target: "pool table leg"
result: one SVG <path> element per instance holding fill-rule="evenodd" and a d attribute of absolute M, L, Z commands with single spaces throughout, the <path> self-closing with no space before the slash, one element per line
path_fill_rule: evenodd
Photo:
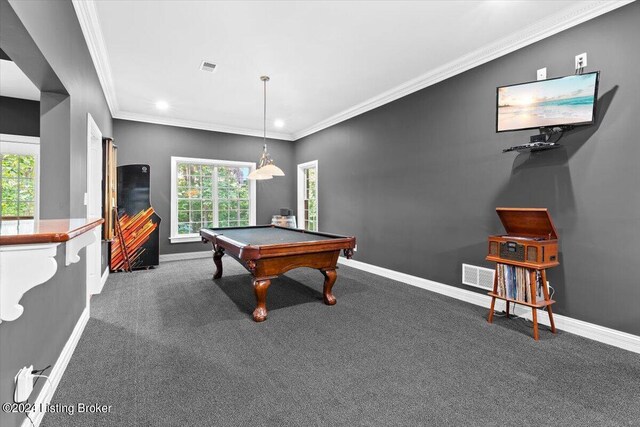
<path fill-rule="evenodd" d="M 253 287 L 257 302 L 255 310 L 253 312 L 253 317 L 254 321 L 259 322 L 266 320 L 267 316 L 266 299 L 267 291 L 271 283 L 271 280 L 267 280 L 253 279 Z"/>
<path fill-rule="evenodd" d="M 213 277 L 214 280 L 222 277 L 223 271 L 222 258 L 224 254 L 224 249 L 219 248 L 214 251 L 213 260 L 216 267 L 216 271 Z"/>
<path fill-rule="evenodd" d="M 332 288 L 337 278 L 337 274 L 335 270 L 320 270 L 325 278 L 323 289 L 323 299 L 326 305 L 332 305 L 336 304 L 336 299 L 332 292 Z"/>

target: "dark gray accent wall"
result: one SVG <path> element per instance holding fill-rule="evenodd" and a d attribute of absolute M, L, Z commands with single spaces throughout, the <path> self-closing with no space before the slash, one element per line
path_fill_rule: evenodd
<path fill-rule="evenodd" d="M 0 97 L 0 133 L 38 137 L 40 134 L 40 103 L 37 101 L 7 97 Z"/>
<path fill-rule="evenodd" d="M 200 130 L 122 120 L 114 120 L 114 140 L 118 148 L 118 165 L 133 164 L 149 164 L 151 175 L 151 203 L 162 220 L 160 227 L 160 253 L 165 254 L 207 250 L 208 246 L 201 243 L 170 243 L 171 161 L 171 156 L 257 162 L 261 154 L 263 142 L 261 138 Z M 279 213 L 279 208 L 284 207 L 294 208 L 292 197 L 295 181 L 295 167 L 293 159 L 293 142 L 274 140 L 268 139 L 267 143 L 269 151 L 276 164 L 284 170 L 286 176 L 264 181 L 257 181 L 256 201 L 257 209 L 257 224 L 270 223 L 272 215 Z"/>
<path fill-rule="evenodd" d="M 498 206 L 548 207 L 560 234 L 561 266 L 549 271 L 549 281 L 556 291 L 555 312 L 640 336 L 640 285 L 636 268 L 640 238 L 640 119 L 640 98 L 639 59 L 633 56 L 640 38 L 640 3 L 633 3 L 498 59 L 305 138 L 296 143 L 296 164 L 319 159 L 319 222 L 321 230 L 358 236 L 357 260 L 460 287 L 462 263 L 494 267 L 485 261 L 488 234 L 503 232 L 494 208 Z M 534 80 L 538 68 L 547 67 L 549 77 L 573 74 L 573 57 L 587 51 L 589 70 L 601 70 L 597 125 L 575 129 L 562 139 L 563 149 L 536 154 L 501 154 L 503 148 L 526 142 L 533 131 L 495 134 L 495 99 L 497 86 Z"/>
<path fill-rule="evenodd" d="M 112 134 L 111 116 L 71 1 L 32 2 L 0 0 L 0 42 L 2 48 L 41 91 L 40 114 L 41 176 L 41 218 L 85 217 L 83 194 L 86 190 L 86 159 L 87 113 L 91 114 L 105 137 Z M 26 293 L 20 301 L 26 310 L 17 321 L 0 323 L 0 402 L 12 402 L 13 378 L 21 367 L 33 364 L 37 369 L 55 363 L 86 305 L 85 250 L 80 251 L 80 263 L 64 266 L 64 244 L 58 247 L 58 271 L 52 279 Z M 16 426 L 22 423 L 24 416 L 0 412 L 0 426 Z M 32 395 L 32 401 L 37 397 L 44 381 L 39 381 Z"/>

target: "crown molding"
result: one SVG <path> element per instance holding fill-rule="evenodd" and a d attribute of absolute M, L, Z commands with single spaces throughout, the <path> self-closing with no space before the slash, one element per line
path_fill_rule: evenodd
<path fill-rule="evenodd" d="M 156 124 L 180 127 L 218 132 L 258 137 L 263 137 L 263 130 L 236 127 L 197 121 L 161 117 L 138 113 L 118 111 L 112 118 L 118 119 L 135 121 Z M 284 140 L 289 141 L 293 141 L 291 134 L 272 132 L 267 132 L 266 137 L 272 139 Z"/>
<path fill-rule="evenodd" d="M 94 0 L 72 0 L 73 5 L 92 59 L 110 111 L 112 116 L 119 110 L 111 69 L 105 44 L 103 34 L 100 27 Z"/>
<path fill-rule="evenodd" d="M 577 6 L 550 16 L 542 22 L 537 22 L 524 28 L 516 33 L 483 47 L 420 76 L 393 88 L 304 129 L 290 134 L 269 132 L 267 137 L 277 139 L 295 141 L 386 104 L 529 45 L 630 3 L 636 0 L 592 0 L 580 2 Z M 242 128 L 204 122 L 186 120 L 121 111 L 119 108 L 108 56 L 98 18 L 94 0 L 72 0 L 79 21 L 110 111 L 114 118 L 174 126 L 261 137 L 262 130 Z"/>
<path fill-rule="evenodd" d="M 109 59 L 94 0 L 72 0 L 79 22 L 91 56 L 110 111 L 113 118 L 165 125 L 205 130 L 258 137 L 263 137 L 263 130 L 235 127 L 211 123 L 156 116 L 146 114 L 121 111 L 118 104 Z M 292 135 L 284 133 L 267 132 L 267 138 L 292 141 Z"/>
<path fill-rule="evenodd" d="M 524 28 L 516 33 L 485 46 L 407 82 L 393 88 L 300 131 L 293 133 L 293 140 L 295 141 L 398 99 L 459 74 L 534 43 L 630 3 L 636 0 L 616 0 L 612 1 L 600 0 L 582 2 L 577 6 L 550 16 L 542 22 L 538 22 Z"/>

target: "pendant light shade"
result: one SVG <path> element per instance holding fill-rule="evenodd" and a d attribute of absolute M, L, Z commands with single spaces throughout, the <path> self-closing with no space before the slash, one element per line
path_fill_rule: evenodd
<path fill-rule="evenodd" d="M 268 164 L 259 169 L 265 174 L 268 174 L 272 176 L 285 176 L 284 172 L 278 167 L 273 164 Z"/>
<path fill-rule="evenodd" d="M 256 169 L 249 174 L 247 178 L 251 180 L 266 180 L 271 179 L 274 177 L 272 175 L 266 174 L 261 170 L 263 169 Z"/>
<path fill-rule="evenodd" d="M 263 90 L 264 95 L 263 124 L 263 152 L 258 164 L 258 168 L 248 175 L 248 179 L 257 180 L 264 180 L 271 179 L 275 176 L 285 176 L 285 173 L 278 167 L 274 163 L 267 150 L 266 139 L 266 108 L 267 104 L 266 93 L 266 83 L 271 79 L 267 76 L 261 76 L 260 78 L 263 83 L 264 91 Z"/>

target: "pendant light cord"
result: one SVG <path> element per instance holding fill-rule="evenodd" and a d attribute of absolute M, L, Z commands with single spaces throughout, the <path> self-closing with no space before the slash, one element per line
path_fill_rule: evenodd
<path fill-rule="evenodd" d="M 261 76 L 261 78 L 260 78 L 263 82 L 263 138 L 263 143 L 265 147 L 264 150 L 266 153 L 266 127 L 267 105 L 267 82 L 271 79 L 267 76 Z"/>

